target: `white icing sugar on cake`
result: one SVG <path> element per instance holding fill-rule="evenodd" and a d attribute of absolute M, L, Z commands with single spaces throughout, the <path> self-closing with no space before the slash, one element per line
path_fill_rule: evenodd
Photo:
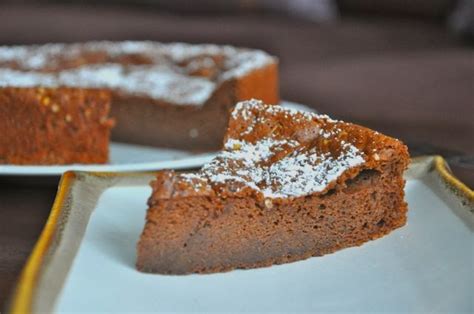
<path fill-rule="evenodd" d="M 132 94 L 171 102 L 178 105 L 203 105 L 210 97 L 222 81 L 242 77 L 252 71 L 276 62 L 274 58 L 262 51 L 208 44 L 204 45 L 196 45 L 181 43 L 172 43 L 168 44 L 144 41 L 109 42 L 105 41 L 76 44 L 51 44 L 39 46 L 24 46 L 0 47 L 0 86 L 31 87 L 35 86 L 54 87 L 58 86 L 102 88 L 109 88 Z M 105 54 L 104 63 L 90 63 L 75 65 L 73 61 L 84 55 Z M 148 64 L 121 64 L 117 58 L 137 55 L 146 58 Z M 192 75 L 201 69 L 216 69 L 218 76 Z M 74 64 L 68 68 L 59 70 L 61 62 Z M 216 60 L 220 60 L 218 65 Z"/>
<path fill-rule="evenodd" d="M 215 159 L 205 166 L 196 174 L 182 174 L 177 177 L 194 186 L 197 190 L 207 185 L 215 186 L 226 185 L 238 190 L 245 187 L 250 188 L 261 194 L 266 198 L 277 198 L 298 197 L 324 191 L 330 183 L 338 179 L 344 172 L 365 162 L 365 154 L 349 142 L 343 141 L 339 142 L 340 152 L 335 155 L 328 151 L 324 151 L 315 146 L 300 141 L 296 138 L 278 138 L 270 134 L 253 142 L 234 137 L 228 138 L 223 150 Z M 288 109 L 277 106 L 268 106 L 255 100 L 238 103 L 232 113 L 232 119 L 239 119 L 249 122 L 249 127 L 238 135 L 245 136 L 254 132 L 254 126 L 258 124 L 265 124 L 270 117 L 277 115 L 290 119 L 296 123 L 323 121 L 330 128 L 320 128 L 315 136 L 319 136 L 325 139 L 337 136 L 342 130 L 338 127 L 345 122 L 331 120 L 328 116 Z M 255 114 L 255 112 L 264 112 L 264 114 Z"/>
<path fill-rule="evenodd" d="M 0 69 L 0 86 L 30 87 L 33 86 L 54 87 L 61 86 L 70 86 L 86 88 L 106 88 L 137 95 L 145 95 L 153 98 L 172 102 L 178 104 L 200 105 L 206 101 L 215 89 L 215 83 L 211 81 L 201 79 L 197 77 L 192 77 L 170 71 L 162 66 L 147 67 L 143 66 L 136 66 L 125 68 L 118 64 L 103 64 L 99 65 L 84 66 L 79 68 L 62 71 L 58 73 L 24 72 L 7 69 Z"/>

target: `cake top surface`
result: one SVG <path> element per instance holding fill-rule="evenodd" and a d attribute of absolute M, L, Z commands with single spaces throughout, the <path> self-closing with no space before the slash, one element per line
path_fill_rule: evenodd
<path fill-rule="evenodd" d="M 0 47 L 0 86 L 28 87 L 37 86 L 49 87 L 66 86 L 73 87 L 106 88 L 129 94 L 167 101 L 179 105 L 203 105 L 222 81 L 244 76 L 250 72 L 275 62 L 274 58 L 262 51 L 209 44 L 197 45 L 181 43 L 172 43 L 168 44 L 144 41 L 108 42 L 104 41 L 73 44 L 52 44 L 37 46 L 20 46 Z"/>
<path fill-rule="evenodd" d="M 270 199 L 282 199 L 303 196 L 327 191 L 337 183 L 352 177 L 365 168 L 372 169 L 385 160 L 390 158 L 394 147 L 403 146 L 399 141 L 360 126 L 331 119 L 327 116 L 267 105 L 257 100 L 251 100 L 238 103 L 232 112 L 223 150 L 197 173 L 179 174 L 172 174 L 174 191 L 180 191 L 187 195 L 206 192 L 231 194 L 252 193 L 261 198 Z"/>

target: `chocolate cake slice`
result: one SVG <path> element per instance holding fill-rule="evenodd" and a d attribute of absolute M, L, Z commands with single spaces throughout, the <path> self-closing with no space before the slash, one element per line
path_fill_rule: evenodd
<path fill-rule="evenodd" d="M 64 86 L 80 88 L 98 88 L 110 90 L 112 97 L 112 114 L 117 123 L 112 133 L 112 140 L 130 143 L 204 151 L 219 149 L 225 132 L 229 111 L 236 102 L 254 97 L 272 104 L 278 103 L 278 69 L 277 60 L 263 51 L 207 44 L 195 45 L 181 43 L 135 42 L 107 42 L 103 41 L 72 44 L 52 44 L 36 46 L 22 46 L 0 47 L 0 87 L 55 87 Z"/>
<path fill-rule="evenodd" d="M 380 237 L 405 224 L 407 207 L 404 198 L 404 180 L 402 175 L 409 161 L 407 147 L 399 141 L 358 125 L 333 120 L 327 116 L 295 111 L 265 104 L 260 101 L 252 100 L 238 103 L 231 115 L 223 151 L 211 162 L 195 173 L 176 173 L 172 171 L 161 171 L 151 184 L 153 189 L 146 218 L 146 224 L 138 245 L 137 269 L 141 271 L 166 274 L 204 273 L 226 271 L 236 268 L 251 268 L 289 262 L 330 253 L 346 247 L 355 246 Z"/>
<path fill-rule="evenodd" d="M 48 165 L 52 164 L 95 163 L 104 163 L 108 162 L 110 131 L 113 125 L 113 120 L 109 118 L 110 102 L 110 92 L 102 90 L 61 88 L 0 88 L 0 164 L 39 164 Z"/>

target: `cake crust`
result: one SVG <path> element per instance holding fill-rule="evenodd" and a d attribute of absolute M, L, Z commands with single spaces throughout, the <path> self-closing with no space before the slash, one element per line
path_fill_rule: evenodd
<path fill-rule="evenodd" d="M 140 271 L 172 274 L 203 273 L 230 270 L 236 268 L 250 268 L 278 264 L 333 252 L 342 248 L 358 245 L 384 235 L 405 224 L 407 207 L 404 199 L 404 181 L 402 175 L 409 161 L 407 147 L 397 140 L 357 125 L 333 120 L 326 116 L 294 111 L 253 100 L 237 104 L 231 115 L 222 153 L 197 173 L 179 174 L 172 171 L 162 171 L 152 183 L 153 192 L 150 198 L 145 227 L 138 245 L 137 267 Z"/>

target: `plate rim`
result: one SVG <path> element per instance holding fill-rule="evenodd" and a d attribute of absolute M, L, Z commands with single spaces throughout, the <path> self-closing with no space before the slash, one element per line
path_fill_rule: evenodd
<path fill-rule="evenodd" d="M 149 162 L 143 162 L 131 164 L 119 164 L 115 165 L 105 164 L 82 164 L 60 165 L 0 165 L 0 176 L 7 176 L 18 177 L 29 176 L 33 177 L 50 176 L 60 176 L 67 171 L 84 172 L 126 172 L 131 173 L 136 172 L 157 170 L 168 169 L 190 169 L 198 167 L 205 163 L 210 161 L 218 152 L 206 152 L 174 160 L 168 160 Z M 27 172 L 31 168 L 36 169 L 35 171 Z M 103 171 L 102 168 L 108 169 Z M 18 168 L 18 171 L 13 170 Z"/>
<path fill-rule="evenodd" d="M 41 277 L 41 272 L 47 268 L 52 256 L 57 253 L 55 243 L 61 240 L 64 225 L 70 217 L 71 203 L 71 197 L 73 193 L 73 188 L 78 184 L 96 184 L 91 207 L 86 214 L 87 218 L 81 227 L 81 234 L 77 235 L 77 245 L 70 250 L 69 255 L 66 261 L 62 260 L 63 264 L 69 263 L 61 274 L 56 274 L 54 279 L 57 283 L 53 287 L 58 290 L 48 294 L 50 299 L 43 303 L 42 311 L 51 312 L 54 308 L 54 304 L 61 289 L 80 245 L 91 214 L 101 194 L 109 187 L 124 185 L 129 186 L 147 184 L 158 171 L 136 172 L 100 172 L 78 171 L 67 171 L 62 175 L 53 205 L 46 223 L 35 245 L 22 270 L 7 304 L 7 312 L 14 313 L 30 313 L 39 312 L 35 305 L 38 300 L 39 285 L 46 279 Z M 422 156 L 413 158 L 409 168 L 405 174 L 407 178 L 420 179 L 430 175 L 434 179 L 431 185 L 444 201 L 461 208 L 461 214 L 456 213 L 474 230 L 474 191 L 453 175 L 448 165 L 443 157 L 435 155 L 433 156 Z"/>

